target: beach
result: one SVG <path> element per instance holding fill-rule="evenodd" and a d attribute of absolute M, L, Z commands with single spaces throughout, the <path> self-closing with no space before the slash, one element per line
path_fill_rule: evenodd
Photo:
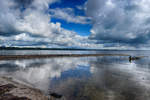
<path fill-rule="evenodd" d="M 14 78 L 8 77 L 5 76 L 5 77 L 0 76 L 0 100 L 13 100 L 11 99 L 16 100 L 48 100 L 48 97 L 46 96 L 39 90 L 28 86 L 17 82 L 12 79 Z"/>

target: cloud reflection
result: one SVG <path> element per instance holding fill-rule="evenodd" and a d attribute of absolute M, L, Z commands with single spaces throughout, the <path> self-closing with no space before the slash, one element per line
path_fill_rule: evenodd
<path fill-rule="evenodd" d="M 150 72 L 149 65 L 149 58 L 145 58 L 135 61 L 131 63 L 129 62 L 127 57 L 122 57 L 116 56 L 118 57 L 101 57 L 67 58 L 61 58 L 43 59 L 39 59 L 8 61 L 1 61 L 0 64 L 0 74 L 5 75 L 3 74 L 7 74 L 21 81 L 31 85 L 44 91 L 44 92 L 48 92 L 48 90 L 54 91 L 59 93 L 65 96 L 66 100 L 100 100 L 98 99 L 105 100 L 149 100 L 145 98 L 150 98 L 149 95 L 146 94 L 150 92 L 150 78 L 149 80 L 150 75 L 149 70 Z M 142 63 L 145 62 L 144 64 Z M 143 66 L 148 66 L 146 67 Z"/>
<path fill-rule="evenodd" d="M 50 83 L 50 79 L 55 78 L 59 78 L 61 75 L 61 73 L 70 69 L 74 69 L 78 67 L 80 65 L 88 65 L 88 62 L 84 61 L 85 62 L 80 61 L 80 59 L 69 59 L 61 58 L 59 59 L 42 59 L 28 60 L 24 60 L 8 61 L 4 61 L 0 62 L 0 68 L 3 70 L 0 70 L 0 74 L 6 74 L 20 80 L 24 82 L 32 85 L 43 90 L 48 89 L 48 87 Z M 13 68 L 15 69 L 14 71 L 12 70 Z M 6 65 L 8 66 L 3 66 Z M 7 71 L 10 70 L 11 70 L 11 71 Z"/>

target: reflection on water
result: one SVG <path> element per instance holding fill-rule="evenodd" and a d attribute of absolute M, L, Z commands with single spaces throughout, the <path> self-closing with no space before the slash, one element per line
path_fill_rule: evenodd
<path fill-rule="evenodd" d="M 61 94 L 65 97 L 66 100 L 150 100 L 150 58 L 144 58 L 134 61 L 130 63 L 127 57 L 122 57 L 116 56 L 118 57 L 94 57 L 72 58 L 62 58 L 40 59 L 20 60 L 0 61 L 0 75 L 7 75 L 11 76 L 20 81 L 40 89 L 47 94 L 50 90 L 51 91 Z"/>

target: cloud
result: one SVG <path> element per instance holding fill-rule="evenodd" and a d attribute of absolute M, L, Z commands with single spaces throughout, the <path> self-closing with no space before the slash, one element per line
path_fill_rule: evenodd
<path fill-rule="evenodd" d="M 0 46 L 30 46 L 35 47 L 33 46 L 38 47 L 48 47 L 50 48 L 55 47 L 53 48 L 60 47 L 77 47 L 81 48 L 79 47 L 86 48 L 95 48 L 104 46 L 100 44 L 95 44 L 95 41 L 93 41 L 89 40 L 87 36 L 86 37 L 82 37 L 82 36 L 76 34 L 75 32 L 71 31 L 70 31 L 63 29 L 62 32 L 62 34 L 56 34 L 52 37 L 47 37 L 35 36 L 31 34 L 25 33 L 21 33 L 16 35 L 8 36 L 10 37 L 6 36 L 0 36 Z"/>
<path fill-rule="evenodd" d="M 61 23 L 57 22 L 55 23 L 51 22 L 51 16 L 49 13 L 49 7 L 52 3 L 59 2 L 58 0 L 21 0 L 23 1 L 17 0 L 1 0 L 0 3 L 0 45 L 3 46 L 31 46 L 60 47 L 89 47 L 93 45 L 95 46 L 94 42 L 91 43 L 88 39 L 88 37 L 83 37 L 72 31 L 67 30 L 61 27 Z M 85 18 L 80 16 L 75 16 L 80 19 L 78 20 L 74 19 L 74 21 L 83 21 L 83 23 L 86 23 Z M 70 13 L 72 13 L 71 9 L 70 9 Z"/>
<path fill-rule="evenodd" d="M 70 8 L 58 8 L 54 9 L 50 9 L 51 17 L 64 20 L 70 23 L 86 24 L 88 24 L 90 23 L 90 18 L 85 16 L 79 16 L 74 14 L 74 12 L 75 14 L 74 9 Z"/>
<path fill-rule="evenodd" d="M 76 15 L 73 8 L 63 8 L 49 9 L 49 5 L 50 7 L 53 3 L 61 1 L 59 0 L 0 0 L 0 45 L 11 46 L 32 46 L 59 47 L 70 47 L 103 48 L 123 48 L 121 49 L 130 48 L 143 48 L 141 47 L 147 48 L 149 47 L 150 39 L 150 1 L 146 0 L 125 0 L 127 1 L 121 0 L 88 0 L 83 7 L 78 6 L 74 9 L 82 10 L 80 9 L 85 10 L 87 16 Z M 87 24 L 92 24 L 91 35 L 89 36 L 79 36 L 76 32 L 72 31 L 62 28 L 60 22 L 55 23 L 51 22 L 51 18 L 56 18 L 60 19 L 65 20 L 70 23 Z"/>
<path fill-rule="evenodd" d="M 79 10 L 85 10 L 85 6 L 83 5 L 78 5 L 75 7 Z"/>
<path fill-rule="evenodd" d="M 57 0 L 33 0 L 29 0 L 20 2 L 20 0 L 4 0 L 0 1 L 0 24 L 0 33 L 3 35 L 10 34 L 8 35 L 18 34 L 22 32 L 27 32 L 40 35 L 41 34 L 45 36 L 51 35 L 55 30 L 59 30 L 60 24 L 49 23 L 50 19 L 49 15 L 44 12 L 45 11 L 49 8 L 48 7 L 50 6 L 48 5 Z M 21 8 L 22 7 L 24 8 Z"/>
<path fill-rule="evenodd" d="M 86 4 L 86 12 L 87 16 L 91 17 L 92 22 L 93 26 L 91 30 L 91 34 L 89 38 L 90 39 L 98 40 L 97 41 L 97 43 L 120 43 L 120 44 L 125 46 L 127 45 L 131 46 L 135 46 L 149 43 L 150 35 L 150 1 L 148 0 L 88 0 Z"/>

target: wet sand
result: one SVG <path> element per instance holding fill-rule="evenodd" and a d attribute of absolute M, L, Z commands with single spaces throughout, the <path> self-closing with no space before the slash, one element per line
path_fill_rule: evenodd
<path fill-rule="evenodd" d="M 60 57 L 89 57 L 96 56 L 94 57 L 99 56 L 129 56 L 131 55 L 123 54 L 49 54 L 45 55 L 0 55 L 0 60 L 9 60 L 24 59 L 28 59 L 41 58 L 45 58 Z"/>
<path fill-rule="evenodd" d="M 30 87 L 16 82 L 11 79 L 13 78 L 3 77 L 1 75 L 0 80 L 0 100 L 48 100 L 48 99 L 40 90 L 36 89 Z"/>

